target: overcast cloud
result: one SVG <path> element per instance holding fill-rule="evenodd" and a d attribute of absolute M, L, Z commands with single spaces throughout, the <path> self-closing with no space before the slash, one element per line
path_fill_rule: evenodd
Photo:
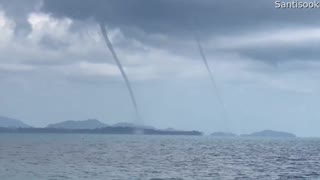
<path fill-rule="evenodd" d="M 319 56 L 320 32 L 319 9 L 275 9 L 274 1 L 236 0 L 221 1 L 211 0 L 130 0 L 34 0 L 30 1 L 8 0 L 0 0 L 0 115 L 21 119 L 34 126 L 44 126 L 50 123 L 71 119 L 78 120 L 89 118 L 97 118 L 108 124 L 125 121 L 132 122 L 134 113 L 122 78 L 110 54 L 106 48 L 98 27 L 98 22 L 104 22 L 108 28 L 111 39 L 132 82 L 145 124 L 162 128 L 171 127 L 182 129 L 196 129 L 208 132 L 229 130 L 240 133 L 245 133 L 266 129 L 290 131 L 303 136 L 320 136 L 316 127 L 320 125 L 318 109 L 320 66 Z M 223 121 L 220 107 L 196 46 L 194 34 L 199 35 L 230 117 L 228 122 Z"/>

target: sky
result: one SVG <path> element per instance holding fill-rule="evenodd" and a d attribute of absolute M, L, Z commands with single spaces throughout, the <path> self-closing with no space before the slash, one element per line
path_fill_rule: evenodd
<path fill-rule="evenodd" d="M 292 132 L 300 136 L 320 136 L 320 113 L 318 109 L 320 101 L 320 87 L 319 83 L 320 71 L 320 32 L 319 9 L 275 9 L 275 1 L 233 0 L 224 1 L 216 0 L 133 0 L 129 1 L 121 0 L 0 0 L 0 115 L 19 119 L 35 127 L 44 127 L 48 124 L 69 120 L 83 120 L 94 117 L 107 124 L 122 122 L 134 122 L 135 113 L 122 77 L 105 43 L 99 28 L 99 23 L 105 24 L 108 30 L 108 34 L 131 82 L 144 124 L 162 128 L 172 128 L 190 130 L 198 130 L 208 133 L 219 131 L 235 132 L 240 134 L 269 129 Z M 217 87 L 213 87 L 198 49 L 195 36 L 198 36 L 213 72 Z M 219 102 L 218 91 L 225 106 L 225 112 Z"/>

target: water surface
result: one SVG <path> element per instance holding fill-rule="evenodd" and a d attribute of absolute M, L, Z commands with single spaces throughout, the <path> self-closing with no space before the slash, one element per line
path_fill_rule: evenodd
<path fill-rule="evenodd" d="M 179 179 L 187 180 L 238 179 L 315 179 L 320 177 L 320 139 L 244 139 L 240 138 L 228 139 L 221 139 L 209 137 L 163 136 L 143 136 L 109 135 L 63 134 L 0 134 L 0 180 L 41 180 L 46 179 L 55 180 L 73 179 L 122 180 Z"/>

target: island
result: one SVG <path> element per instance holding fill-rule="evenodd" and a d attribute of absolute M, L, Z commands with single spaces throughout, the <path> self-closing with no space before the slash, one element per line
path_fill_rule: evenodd
<path fill-rule="evenodd" d="M 30 128 L 31 126 L 26 124 L 19 120 L 13 118 L 3 117 L 5 116 L 0 116 L 0 127 L 5 128 Z"/>
<path fill-rule="evenodd" d="M 68 129 L 94 129 L 101 128 L 109 126 L 108 125 L 101 122 L 96 119 L 89 119 L 87 120 L 79 120 L 81 121 L 70 120 L 48 125 L 47 128 Z"/>
<path fill-rule="evenodd" d="M 279 131 L 267 130 L 263 130 L 265 131 L 255 132 L 251 134 L 245 134 L 240 136 L 245 137 L 259 137 L 276 138 L 295 138 L 296 136 L 296 135 L 291 133 Z"/>
<path fill-rule="evenodd" d="M 157 129 L 153 127 L 149 126 L 138 126 L 134 124 L 128 123 L 118 123 L 114 125 L 109 126 L 95 119 L 91 119 L 78 121 L 71 120 L 65 121 L 59 123 L 51 124 L 44 128 L 36 128 L 26 125 L 22 121 L 10 118 L 2 118 L 0 121 L 0 133 L 57 133 L 74 134 L 78 133 L 93 134 L 126 134 L 131 135 L 129 134 L 158 135 L 185 135 L 200 136 L 204 134 L 199 131 L 190 131 L 167 129 Z"/>
<path fill-rule="evenodd" d="M 131 135 L 129 134 L 135 135 L 133 134 L 154 135 L 188 135 L 199 136 L 203 135 L 203 133 L 199 131 L 184 131 L 180 130 L 172 131 L 157 129 L 147 129 L 143 128 L 127 127 L 103 127 L 105 128 L 89 129 L 75 129 L 53 128 L 0 128 L 0 133 L 62 133 L 69 134 L 73 133 L 75 134 L 79 133 L 92 134 L 124 134 Z"/>

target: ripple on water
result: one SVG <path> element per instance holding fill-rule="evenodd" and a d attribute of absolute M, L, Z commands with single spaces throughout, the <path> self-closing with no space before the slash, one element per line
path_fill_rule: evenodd
<path fill-rule="evenodd" d="M 147 136 L 77 135 L 70 134 L 66 135 L 41 135 L 41 139 L 38 135 L 26 134 L 28 135 L 6 135 L 0 136 L 0 179 L 12 180 L 25 179 L 80 179 L 145 180 L 188 180 L 199 179 L 203 180 L 224 179 L 317 179 L 320 175 L 320 140 L 314 139 L 281 140 L 245 139 L 217 139 L 206 137 Z"/>

